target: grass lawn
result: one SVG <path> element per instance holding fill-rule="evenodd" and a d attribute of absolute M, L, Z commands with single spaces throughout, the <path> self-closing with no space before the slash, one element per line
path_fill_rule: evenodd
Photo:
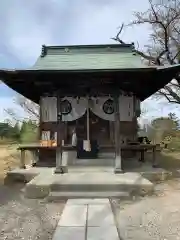
<path fill-rule="evenodd" d="M 3 180 L 6 175 L 7 171 L 8 171 L 15 168 L 19 166 L 20 153 L 16 150 L 17 146 L 18 145 L 13 144 L 9 144 L 7 145 L 0 145 L 0 181 L 4 181 Z"/>
<path fill-rule="evenodd" d="M 163 151 L 160 155 L 158 161 L 159 159 L 159 163 L 160 167 L 164 168 L 168 170 L 169 169 L 180 169 L 180 152 L 175 152 Z"/>
<path fill-rule="evenodd" d="M 20 166 L 20 151 L 17 151 L 17 144 L 0 144 L 0 182 L 2 183 L 8 171 L 9 171 L 15 168 Z M 30 158 L 30 154 L 28 153 L 26 153 L 27 164 Z"/>

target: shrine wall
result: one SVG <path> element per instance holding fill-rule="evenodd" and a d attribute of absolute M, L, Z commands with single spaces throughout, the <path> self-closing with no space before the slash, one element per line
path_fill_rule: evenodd
<path fill-rule="evenodd" d="M 107 97 L 91 98 L 87 104 L 87 98 L 82 98 L 78 99 L 69 97 L 61 99 L 62 109 L 62 121 L 67 122 L 76 120 L 82 117 L 85 113 L 88 107 L 95 115 L 103 119 L 110 121 L 114 121 L 114 116 L 113 101 L 111 98 Z M 132 96 L 119 96 L 119 103 L 120 121 L 132 121 L 134 117 L 139 117 L 140 113 L 140 101 L 136 98 Z M 41 115 L 41 122 L 57 122 L 57 97 L 45 97 L 41 99 L 40 103 Z"/>
<path fill-rule="evenodd" d="M 60 130 L 66 143 L 70 143 L 71 139 L 72 130 L 74 127 L 77 129 L 78 139 L 86 139 L 86 111 L 88 106 L 90 110 L 90 135 L 91 139 L 98 139 L 99 144 L 114 144 L 114 113 L 113 109 L 111 105 L 112 101 L 109 97 L 97 98 L 92 98 L 87 104 L 87 99 L 83 98 L 78 99 L 72 98 L 66 98 L 62 99 L 62 102 L 67 104 L 61 107 L 63 112 L 62 117 L 63 124 L 62 129 L 58 129 L 57 120 L 57 97 L 43 97 L 40 102 L 41 116 L 40 132 L 50 131 L 50 138 L 54 138 L 56 132 Z M 132 96 L 120 96 L 119 100 L 120 112 L 120 120 L 121 124 L 120 130 L 122 144 L 129 140 L 132 141 L 136 139 L 137 135 L 137 118 L 140 113 L 140 101 L 136 98 Z"/>

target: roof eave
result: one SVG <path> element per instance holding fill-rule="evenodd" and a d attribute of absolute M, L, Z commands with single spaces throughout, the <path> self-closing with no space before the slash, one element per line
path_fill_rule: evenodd
<path fill-rule="evenodd" d="M 160 72 L 173 72 L 171 73 L 180 71 L 180 64 L 174 64 L 176 65 L 162 66 L 157 67 L 157 70 Z"/>
<path fill-rule="evenodd" d="M 20 69 L 6 70 L 4 69 L 0 70 L 0 76 L 1 78 L 2 74 L 7 74 L 11 75 L 21 73 L 36 73 L 34 72 L 41 73 L 81 73 L 88 72 L 86 73 L 107 72 L 125 72 L 130 71 L 135 72 L 144 71 L 142 72 L 150 71 L 154 71 L 157 69 L 154 67 L 149 67 L 147 68 L 130 68 L 112 69 L 63 69 L 37 69 L 33 68 L 29 69 Z"/>

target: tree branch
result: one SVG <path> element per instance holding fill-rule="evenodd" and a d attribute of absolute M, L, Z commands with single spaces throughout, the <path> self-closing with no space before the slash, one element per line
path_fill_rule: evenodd
<path fill-rule="evenodd" d="M 149 64 L 158 65 L 173 65 L 180 62 L 180 0 L 171 0 L 161 1 L 149 0 L 149 10 L 142 12 L 135 12 L 134 16 L 135 20 L 125 25 L 126 27 L 139 25 L 142 24 L 150 24 L 152 33 L 150 34 L 151 46 L 146 47 L 147 50 L 145 52 L 140 50 L 137 48 L 133 51 L 144 59 L 149 61 Z M 173 81 L 171 83 L 164 87 L 164 90 L 158 92 L 159 95 L 165 97 L 168 101 L 168 102 L 180 104 L 180 73 L 174 78 L 177 82 Z M 125 42 L 121 39 L 120 35 L 125 27 L 123 23 L 115 38 L 111 38 L 121 44 L 125 44 Z"/>
<path fill-rule="evenodd" d="M 175 101 L 180 103 L 180 96 L 178 96 L 178 95 L 175 91 L 171 90 L 173 89 L 167 85 L 163 88 L 170 94 L 170 96 L 174 97 L 172 98 L 176 100 Z"/>
<path fill-rule="evenodd" d="M 175 104 L 179 103 L 175 100 L 170 99 L 170 96 L 169 95 L 165 93 L 160 90 L 158 92 L 160 95 L 161 96 L 165 97 L 166 99 L 169 103 L 177 103 Z"/>
<path fill-rule="evenodd" d="M 21 106 L 24 110 L 26 112 L 31 116 L 33 117 L 31 118 L 39 119 L 39 106 L 34 104 L 34 103 L 25 98 L 21 96 L 16 99 L 17 104 Z"/>
<path fill-rule="evenodd" d="M 160 53 L 157 57 L 154 57 L 150 55 L 145 54 L 143 51 L 140 51 L 136 49 L 133 51 L 145 59 L 150 61 L 153 63 L 151 64 L 161 65 L 161 64 L 160 60 L 162 56 L 166 53 L 166 50 L 164 50 L 161 52 Z M 124 24 L 122 24 L 120 28 L 120 29 L 115 37 L 111 38 L 112 39 L 120 43 L 121 44 L 128 44 L 126 43 L 120 38 L 120 34 L 122 33 L 124 26 Z"/>
<path fill-rule="evenodd" d="M 172 61 L 173 59 L 173 63 L 174 62 L 176 58 L 180 55 L 180 50 L 178 51 L 177 52 L 173 58 Z M 179 63 L 179 60 L 178 61 Z"/>
<path fill-rule="evenodd" d="M 123 22 L 120 28 L 120 29 L 115 37 L 111 38 L 111 39 L 116 41 L 120 43 L 121 44 L 125 44 L 125 42 L 120 39 L 119 36 L 121 33 L 124 27 L 124 23 Z"/>

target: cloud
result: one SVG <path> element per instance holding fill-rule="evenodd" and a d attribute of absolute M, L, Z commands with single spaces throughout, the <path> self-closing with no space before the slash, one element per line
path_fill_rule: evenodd
<path fill-rule="evenodd" d="M 133 18 L 133 11 L 145 11 L 148 6 L 148 0 L 139 0 L 138 2 L 133 0 L 124 1 L 118 0 L 32 0 L 6 0 L 0 2 L 0 27 L 1 31 L 0 46 L 0 68 L 24 68 L 33 65 L 41 51 L 41 44 L 52 45 L 87 44 L 116 43 L 110 39 L 117 33 L 117 27 L 124 23 L 129 23 Z M 140 27 L 125 29 L 122 34 L 123 40 L 127 42 L 139 42 L 139 44 L 142 48 L 147 43 L 149 36 L 149 30 L 146 25 Z M 0 120 L 6 117 L 3 109 L 10 106 L 16 107 L 13 102 L 13 98 L 17 94 L 1 84 L 0 89 Z M 156 111 L 151 109 L 152 101 L 147 100 L 143 104 L 146 108 L 150 108 L 150 112 L 154 115 Z"/>
<path fill-rule="evenodd" d="M 115 35 L 118 26 L 123 22 L 128 22 L 132 17 L 132 12 L 135 10 L 142 10 L 147 8 L 147 0 L 142 0 L 138 3 L 132 0 L 126 1 L 110 0 L 59 0 L 29 0 L 25 1 L 21 0 L 7 0 L 1 3 L 0 12 L 0 27 L 1 31 L 0 48 L 0 53 L 6 47 L 10 53 L 17 57 L 25 65 L 32 65 L 36 59 L 40 52 L 42 43 L 48 45 L 83 44 L 106 43 L 112 42 L 111 37 Z M 144 35 L 143 37 L 142 31 L 137 32 L 137 37 L 134 33 L 134 30 L 131 29 L 122 36 L 130 42 L 148 38 L 145 31 L 143 31 Z"/>
<path fill-rule="evenodd" d="M 1 82 L 0 83 L 0 98 L 5 97 L 10 97 L 10 98 L 16 95 L 16 92 L 15 91 L 11 89 L 7 86 Z"/>
<path fill-rule="evenodd" d="M 150 123 L 152 120 L 153 119 L 159 117 L 167 117 L 170 112 L 173 113 L 174 113 L 180 118 L 179 110 L 179 106 L 178 104 L 166 103 L 168 102 L 164 99 L 158 99 L 160 100 L 153 99 L 151 97 L 142 102 L 141 106 L 142 112 L 140 120 L 141 125 Z"/>

